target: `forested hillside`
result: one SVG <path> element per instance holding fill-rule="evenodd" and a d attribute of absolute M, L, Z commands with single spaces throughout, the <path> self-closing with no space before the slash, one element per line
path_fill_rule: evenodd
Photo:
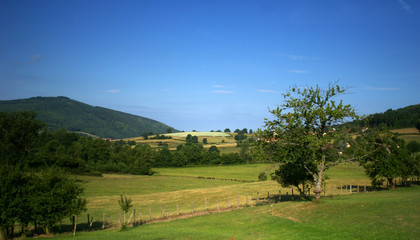
<path fill-rule="evenodd" d="M 166 133 L 169 126 L 154 120 L 105 108 L 99 107 L 94 107 L 87 104 L 70 99 L 66 97 L 35 97 L 33 98 L 16 100 L 0 101 L 0 111 L 12 112 L 19 111 L 27 111 L 31 110 L 37 112 L 37 118 L 47 124 L 50 130 L 54 130 L 62 128 L 74 132 L 84 132 L 105 138 L 126 138 L 140 136 L 145 133 Z"/>
<path fill-rule="evenodd" d="M 352 127 L 362 127 L 367 125 L 370 127 L 374 127 L 383 126 L 390 129 L 409 128 L 417 127 L 420 122 L 420 104 L 416 104 L 418 105 L 413 105 L 402 108 L 395 110 L 390 109 L 383 113 L 378 113 L 372 114 L 367 117 L 368 122 L 366 123 L 364 120 L 356 121 L 346 124 Z"/>

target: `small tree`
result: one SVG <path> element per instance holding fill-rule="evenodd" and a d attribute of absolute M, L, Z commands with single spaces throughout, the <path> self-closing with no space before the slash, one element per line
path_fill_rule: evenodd
<path fill-rule="evenodd" d="M 394 188 L 394 178 L 399 177 L 405 179 L 411 175 L 414 167 L 414 163 L 410 161 L 409 153 L 404 144 L 404 140 L 397 137 L 397 135 L 385 130 L 368 130 L 363 136 L 363 138 L 359 138 L 359 141 L 364 148 L 364 152 L 370 152 L 370 154 L 366 155 L 360 159 L 361 164 L 365 169 L 367 175 L 371 178 L 373 187 L 381 184 L 381 178 L 385 178 L 391 188 Z"/>
<path fill-rule="evenodd" d="M 32 201 L 34 215 L 34 219 L 42 226 L 47 234 L 49 234 L 52 227 L 64 219 L 79 214 L 83 211 L 85 211 L 86 201 L 82 196 L 84 190 L 82 186 L 73 179 L 69 178 L 67 174 L 61 170 L 56 168 L 52 168 L 41 171 L 33 180 L 34 181 Z"/>
<path fill-rule="evenodd" d="M 121 194 L 120 196 L 120 200 L 118 200 L 118 203 L 120 207 L 124 214 L 122 228 L 122 230 L 126 229 L 126 224 L 127 226 L 126 219 L 126 215 L 132 206 L 131 202 L 133 201 L 126 196 L 122 194 Z"/>
<path fill-rule="evenodd" d="M 208 142 L 207 138 L 203 138 L 202 142 L 204 143 L 202 144 L 207 144 Z"/>

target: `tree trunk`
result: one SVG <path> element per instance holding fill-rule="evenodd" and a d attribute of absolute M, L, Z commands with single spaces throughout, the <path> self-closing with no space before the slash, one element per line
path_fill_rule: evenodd
<path fill-rule="evenodd" d="M 394 181 L 393 180 L 395 179 L 391 178 L 387 178 L 388 184 L 389 184 L 389 188 L 393 189 L 394 187 L 395 189 Z"/>
<path fill-rule="evenodd" d="M 316 201 L 319 201 L 321 197 L 322 189 L 322 185 L 323 175 L 325 168 L 325 156 L 323 156 L 320 165 L 318 166 L 318 170 L 317 174 L 314 174 L 314 184 L 315 184 L 313 193 L 314 191 Z"/>

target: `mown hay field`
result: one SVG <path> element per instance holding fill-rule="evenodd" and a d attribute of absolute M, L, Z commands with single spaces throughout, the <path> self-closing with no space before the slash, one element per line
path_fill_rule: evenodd
<path fill-rule="evenodd" d="M 237 206 L 239 199 L 239 205 L 244 206 L 247 202 L 255 206 L 257 199 L 257 192 L 262 200 L 270 193 L 270 197 L 277 196 L 281 190 L 282 195 L 292 195 L 292 188 L 283 188 L 277 182 L 269 180 L 258 182 L 258 174 L 265 170 L 269 175 L 274 169 L 272 164 L 244 164 L 246 165 L 167 168 L 157 168 L 153 170 L 158 173 L 154 176 L 140 176 L 128 175 L 106 174 L 102 177 L 78 177 L 79 181 L 83 181 L 86 189 L 85 195 L 88 201 L 87 212 L 97 220 L 102 218 L 103 213 L 110 217 L 111 224 L 118 224 L 120 212 L 118 202 L 120 194 L 125 194 L 133 200 L 133 206 L 139 215 L 140 211 L 148 220 L 150 207 L 152 219 L 162 218 L 162 208 L 164 208 L 165 216 L 173 216 L 179 213 L 183 214 L 190 213 L 193 206 L 195 211 L 204 211 L 207 203 L 207 209 L 227 208 L 231 206 Z M 344 185 L 363 186 L 370 183 L 368 178 L 364 176 L 363 169 L 355 163 L 338 165 L 326 173 L 330 177 L 326 182 L 326 195 L 349 194 L 340 188 Z M 234 180 L 246 180 L 246 182 L 236 181 Z M 294 194 L 298 194 L 295 188 Z"/>

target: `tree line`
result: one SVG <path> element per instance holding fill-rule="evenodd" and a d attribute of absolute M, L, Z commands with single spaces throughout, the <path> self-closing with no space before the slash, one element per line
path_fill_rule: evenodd
<path fill-rule="evenodd" d="M 0 168 L 0 232 L 4 239 L 14 239 L 15 227 L 20 226 L 21 234 L 26 233 L 29 225 L 33 226 L 36 232 L 42 229 L 45 233 L 49 233 L 52 227 L 64 219 L 79 214 L 85 210 L 86 201 L 82 196 L 84 188 L 59 167 L 52 165 L 47 161 L 40 161 L 41 157 L 47 148 L 42 147 L 43 140 L 39 136 L 44 134 L 45 124 L 35 119 L 35 113 L 31 112 L 10 113 L 0 112 L 0 157 L 1 161 Z"/>

